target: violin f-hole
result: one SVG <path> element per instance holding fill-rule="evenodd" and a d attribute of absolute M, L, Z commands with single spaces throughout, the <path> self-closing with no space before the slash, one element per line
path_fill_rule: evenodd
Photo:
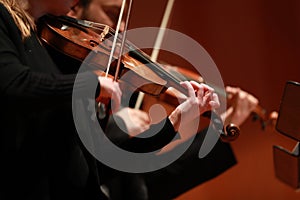
<path fill-rule="evenodd" d="M 96 47 L 100 44 L 98 42 L 94 40 L 90 40 L 90 46 L 92 47 Z"/>

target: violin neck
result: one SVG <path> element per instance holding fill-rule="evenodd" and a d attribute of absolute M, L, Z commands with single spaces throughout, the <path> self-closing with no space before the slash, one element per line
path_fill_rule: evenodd
<path fill-rule="evenodd" d="M 180 81 L 182 81 L 176 77 L 168 72 L 159 64 L 151 61 L 148 55 L 138 50 L 131 50 L 133 51 L 129 51 L 129 55 L 138 60 L 142 63 L 146 65 L 158 75 L 158 76 L 167 81 L 167 83 L 166 87 L 172 87 L 178 90 L 182 93 L 186 95 L 187 95 L 187 90 L 180 85 Z"/>

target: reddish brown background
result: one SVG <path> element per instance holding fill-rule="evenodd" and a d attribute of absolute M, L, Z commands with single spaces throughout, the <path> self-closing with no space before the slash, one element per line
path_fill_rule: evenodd
<path fill-rule="evenodd" d="M 207 50 L 219 68 L 226 85 L 238 86 L 252 93 L 259 99 L 260 103 L 267 111 L 278 110 L 284 86 L 287 80 L 300 81 L 300 61 L 299 57 L 300 47 L 300 0 L 294 0 L 283 1 L 278 0 L 176 0 L 173 8 L 171 20 L 168 27 L 188 35 L 197 41 Z M 239 139 L 232 144 L 238 160 L 238 164 L 222 175 L 182 195 L 178 200 L 189 199 L 224 200 L 257 199 L 286 199 L 293 200 L 300 199 L 300 192 L 279 181 L 275 176 L 273 161 L 273 145 L 279 145 L 291 151 L 296 143 L 292 140 L 280 134 L 275 130 L 269 127 L 266 131 L 261 130 L 259 123 L 252 122 L 249 118 L 241 128 L 242 133 Z M 167 0 L 135 0 L 133 5 L 130 23 L 130 28 L 149 26 L 159 26 Z M 181 62 L 162 54 L 159 59 L 180 66 Z"/>

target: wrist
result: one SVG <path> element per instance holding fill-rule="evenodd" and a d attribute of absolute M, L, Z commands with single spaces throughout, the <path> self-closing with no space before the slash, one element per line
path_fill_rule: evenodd
<path fill-rule="evenodd" d="M 177 108 L 168 116 L 170 117 L 168 117 L 170 121 L 173 126 L 175 131 L 177 132 L 179 128 L 181 115 L 181 111 Z"/>

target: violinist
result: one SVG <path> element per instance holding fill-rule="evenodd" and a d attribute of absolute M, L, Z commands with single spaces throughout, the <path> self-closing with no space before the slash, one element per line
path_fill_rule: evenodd
<path fill-rule="evenodd" d="M 205 136 L 205 131 L 202 133 L 198 133 L 189 149 L 176 161 L 163 169 L 151 173 L 137 174 L 132 174 L 119 172 L 117 177 L 110 183 L 106 183 L 109 188 L 111 199 L 139 199 L 143 200 L 150 199 L 172 199 L 182 194 L 192 188 L 202 183 L 219 175 L 237 163 L 230 144 L 218 141 L 212 150 L 205 158 L 199 159 L 198 153 Z M 73 8 L 69 15 L 76 18 L 105 24 L 111 27 L 116 27 L 122 0 L 80 0 L 77 6 Z M 251 94 L 237 87 L 226 86 L 226 88 L 229 98 L 228 100 L 230 104 L 226 112 L 221 115 L 224 122 L 229 122 L 234 123 L 239 126 L 241 126 L 258 104 L 258 99 Z M 123 31 L 124 25 L 124 21 L 119 28 Z"/>
<path fill-rule="evenodd" d="M 98 173 L 94 158 L 87 151 L 83 146 L 76 132 L 72 115 L 72 91 L 80 91 L 84 94 L 89 91 L 91 79 L 99 83 L 99 90 L 100 99 L 110 98 L 116 110 L 119 106 L 121 94 L 119 84 L 108 78 L 101 77 L 89 71 L 77 74 L 61 74 L 54 62 L 38 38 L 36 32 L 36 20 L 45 14 L 64 15 L 77 4 L 79 0 L 61 0 L 57 1 L 49 0 L 0 0 L 0 51 L 1 59 L 0 64 L 1 116 L 1 173 L 1 186 L 0 199 L 106 199 L 100 190 Z M 187 116 L 186 121 L 198 116 L 188 116 L 184 113 L 199 107 L 201 112 L 197 115 L 219 106 L 218 98 L 212 89 L 202 84 L 185 82 L 181 85 L 186 88 L 190 94 L 186 101 L 182 103 L 168 119 L 169 136 L 173 137 L 177 130 L 180 116 Z M 74 86 L 75 79 L 81 84 Z"/>
<path fill-rule="evenodd" d="M 66 198 L 77 199 L 99 199 L 101 195 L 97 187 L 92 187 L 96 181 L 92 174 L 92 167 L 88 161 L 89 158 L 84 156 L 78 137 L 74 131 L 64 132 L 69 128 L 74 129 L 72 122 L 72 111 L 71 106 L 73 90 L 87 91 L 90 79 L 101 82 L 100 90 L 103 97 L 114 98 L 117 107 L 120 102 L 121 91 L 118 84 L 107 78 L 99 77 L 92 73 L 61 75 L 58 71 L 54 63 L 36 36 L 35 21 L 41 16 L 47 13 L 58 15 L 65 14 L 78 2 L 74 0 L 61 0 L 57 1 L 49 0 L 0 0 L 0 51 L 1 59 L 0 63 L 1 125 L 1 173 L 0 178 L 2 187 L 0 193 L 0 199 L 62 199 Z M 81 85 L 76 88 L 73 87 L 76 76 Z M 68 166 L 72 166 L 71 171 Z"/>

